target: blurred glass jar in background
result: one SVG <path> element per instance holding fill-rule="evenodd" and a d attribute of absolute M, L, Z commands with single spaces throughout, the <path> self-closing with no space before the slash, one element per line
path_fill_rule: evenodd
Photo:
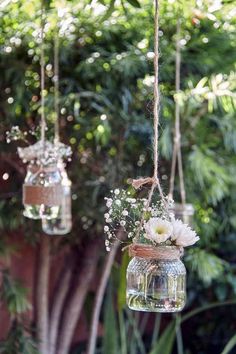
<path fill-rule="evenodd" d="M 170 212 L 174 214 L 175 219 L 177 219 L 181 220 L 186 224 L 192 225 L 193 223 L 194 208 L 192 204 L 188 203 L 186 204 L 178 203 L 174 203 L 172 209 L 171 207 Z"/>
<path fill-rule="evenodd" d="M 40 213 L 40 206 L 38 205 L 27 205 L 24 210 L 23 213 L 24 216 L 28 218 L 35 219 L 39 219 L 41 218 Z M 34 174 L 39 171 L 39 167 L 36 163 L 36 161 L 31 161 L 27 167 L 26 176 L 24 182 L 25 185 L 27 185 L 31 182 L 29 182 Z"/>
<path fill-rule="evenodd" d="M 62 190 L 61 199 L 61 203 L 59 209 L 58 215 L 56 218 L 46 219 L 42 219 L 42 226 L 43 230 L 46 234 L 53 235 L 63 235 L 68 234 L 71 230 L 72 226 L 71 203 L 71 182 L 69 178 L 62 162 L 60 162 L 58 166 L 60 170 L 62 178 L 61 183 Z"/>
<path fill-rule="evenodd" d="M 61 172 L 57 165 L 57 162 L 53 159 L 49 158 L 44 164 L 40 163 L 38 170 L 34 173 L 29 174 L 27 173 L 23 187 L 23 203 L 25 209 L 23 213 L 27 217 L 35 219 L 39 218 L 44 219 L 44 218 L 48 219 L 57 218 L 59 211 L 61 202 L 62 188 L 61 186 L 62 178 Z"/>

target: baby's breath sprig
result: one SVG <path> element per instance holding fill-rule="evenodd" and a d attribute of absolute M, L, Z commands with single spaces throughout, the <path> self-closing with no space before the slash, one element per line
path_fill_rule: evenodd
<path fill-rule="evenodd" d="M 104 227 L 104 231 L 106 236 L 105 246 L 107 251 L 110 251 L 110 248 L 115 239 L 117 241 L 117 232 L 122 228 L 126 234 L 129 241 L 131 242 L 136 235 L 139 229 L 140 237 L 144 239 L 145 228 L 144 230 L 144 225 L 140 225 L 143 213 L 144 213 L 145 222 L 154 217 L 160 217 L 165 220 L 169 220 L 169 214 L 167 214 L 166 209 L 161 200 L 156 201 L 148 207 L 148 200 L 145 198 L 141 198 L 137 197 L 137 193 L 135 190 L 129 191 L 121 189 L 114 189 L 116 190 L 111 190 L 111 194 L 109 198 L 105 198 L 106 202 L 107 210 L 104 216 L 106 223 Z"/>
<path fill-rule="evenodd" d="M 10 131 L 7 131 L 6 134 L 6 141 L 7 143 L 11 143 L 13 141 L 22 141 L 28 144 L 28 141 L 26 137 L 28 136 L 28 132 L 27 131 L 23 131 L 18 127 L 20 126 L 13 126 Z"/>

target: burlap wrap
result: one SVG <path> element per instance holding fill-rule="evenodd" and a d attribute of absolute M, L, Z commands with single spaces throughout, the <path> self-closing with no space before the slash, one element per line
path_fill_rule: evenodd
<path fill-rule="evenodd" d="M 61 200 L 63 191 L 61 185 L 47 186 L 35 186 L 24 184 L 23 187 L 23 204 L 28 205 L 39 205 L 43 204 L 45 205 L 52 206 L 61 205 Z"/>
<path fill-rule="evenodd" d="M 162 246 L 156 247 L 151 245 L 141 244 L 134 243 L 129 246 L 129 256 L 132 257 L 138 257 L 147 259 L 168 260 L 175 260 L 180 259 L 180 258 L 183 254 L 183 249 L 182 247 L 170 246 Z"/>

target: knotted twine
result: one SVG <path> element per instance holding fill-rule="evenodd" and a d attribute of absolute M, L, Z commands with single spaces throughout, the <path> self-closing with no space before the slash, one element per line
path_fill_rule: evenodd
<path fill-rule="evenodd" d="M 56 34 L 55 32 L 54 43 L 54 92 L 54 104 L 55 114 L 54 133 L 54 143 L 56 144 L 60 141 L 59 128 L 59 118 L 60 114 L 59 109 L 60 111 L 59 102 L 59 34 L 59 30 L 58 19 L 57 17 Z"/>
<path fill-rule="evenodd" d="M 154 165 L 153 176 L 144 178 L 134 179 L 130 182 L 135 189 L 138 189 L 145 185 L 152 185 L 148 194 L 147 203 L 141 218 L 140 224 L 137 230 L 137 232 L 133 240 L 134 244 L 137 244 L 141 230 L 143 225 L 145 214 L 149 207 L 153 196 L 154 191 L 157 187 L 163 204 L 166 208 L 166 202 L 160 183 L 158 176 L 158 165 L 159 161 L 158 148 L 159 119 L 159 108 L 160 102 L 159 87 L 158 82 L 159 84 L 159 42 L 158 38 L 159 34 L 159 1 L 155 0 L 154 32 L 155 30 L 154 37 L 154 91 L 153 114 L 154 118 L 153 119 L 154 139 L 153 137 L 153 151 L 154 155 L 153 157 Z M 135 245 L 130 245 L 130 251 L 132 248 Z M 142 246 L 139 244 L 139 248 Z"/>
<path fill-rule="evenodd" d="M 45 100 L 44 96 L 45 84 L 45 65 L 44 44 L 44 39 L 45 19 L 45 15 L 44 0 L 42 0 L 41 3 L 41 18 L 40 35 L 41 43 L 40 52 L 41 50 L 40 57 L 40 68 L 41 76 L 40 81 L 41 101 L 41 139 L 44 146 L 45 140 L 46 123 L 45 116 Z"/>

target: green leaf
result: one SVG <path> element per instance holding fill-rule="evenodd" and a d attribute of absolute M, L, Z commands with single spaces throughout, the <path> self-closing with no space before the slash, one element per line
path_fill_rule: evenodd
<path fill-rule="evenodd" d="M 158 341 L 155 346 L 150 353 L 151 354 L 171 354 L 172 352 L 173 347 L 175 338 L 175 322 L 173 319 L 168 326 L 166 328 L 160 337 Z"/>
<path fill-rule="evenodd" d="M 123 254 L 121 263 L 120 272 L 120 278 L 118 292 L 118 310 L 120 311 L 125 307 L 126 303 L 126 270 L 130 259 L 127 251 L 126 250 Z"/>
<path fill-rule="evenodd" d="M 187 260 L 191 266 L 192 270 L 196 271 L 198 274 L 199 278 L 207 284 L 210 284 L 213 279 L 216 279 L 222 275 L 226 264 L 227 263 L 220 258 L 213 254 L 208 252 L 205 250 L 197 248 L 188 251 L 188 254 L 186 258 L 186 262 Z"/>
<path fill-rule="evenodd" d="M 114 309 L 112 293 L 111 286 L 109 286 L 106 300 L 104 310 L 105 310 L 104 323 L 104 328 L 103 349 L 103 353 L 106 354 L 116 354 L 119 352 L 118 347 L 118 335 L 117 324 L 115 314 L 115 309 Z"/>
<path fill-rule="evenodd" d="M 131 5 L 137 8 L 141 8 L 141 6 L 139 2 L 137 1 L 139 0 L 127 0 Z"/>
<path fill-rule="evenodd" d="M 234 346 L 235 348 L 236 342 L 236 333 L 235 336 L 234 334 L 226 345 L 224 349 L 221 354 L 226 354 L 230 353 L 233 348 Z"/>
<path fill-rule="evenodd" d="M 115 0 L 111 0 L 110 4 L 105 14 L 101 19 L 101 22 L 106 21 L 112 14 L 114 10 Z"/>

